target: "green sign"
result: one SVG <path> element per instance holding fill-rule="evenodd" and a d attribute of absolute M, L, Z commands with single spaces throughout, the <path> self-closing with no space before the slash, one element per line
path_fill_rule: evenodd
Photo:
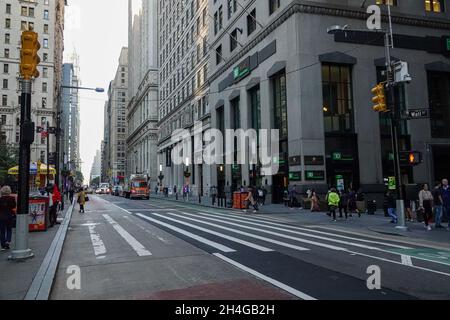
<path fill-rule="evenodd" d="M 302 173 L 300 172 L 290 172 L 289 175 L 289 180 L 292 181 L 301 181 L 302 179 Z"/>
<path fill-rule="evenodd" d="M 342 159 L 342 154 L 340 153 L 333 153 L 333 160 L 338 161 Z"/>
<path fill-rule="evenodd" d="M 394 177 L 389 177 L 388 180 L 388 184 L 389 190 L 396 190 L 396 178 Z"/>
<path fill-rule="evenodd" d="M 325 180 L 325 172 L 323 171 L 307 171 L 305 172 L 306 180 L 313 181 L 321 181 Z"/>
<path fill-rule="evenodd" d="M 450 38 L 447 38 L 446 41 L 446 45 L 447 51 L 450 51 Z"/>
<path fill-rule="evenodd" d="M 390 251 L 403 255 L 409 256 L 413 258 L 449 265 L 450 265 L 450 251 L 442 250 L 438 249 L 422 248 L 417 249 L 390 249 Z"/>
<path fill-rule="evenodd" d="M 392 153 L 389 153 L 388 160 L 390 161 L 394 161 L 394 153 L 390 152 Z"/>
<path fill-rule="evenodd" d="M 234 78 L 234 80 L 237 80 L 245 76 L 250 73 L 250 68 L 248 67 L 246 67 L 242 69 L 241 70 L 240 66 L 236 66 L 238 67 L 235 67 L 233 72 Z"/>

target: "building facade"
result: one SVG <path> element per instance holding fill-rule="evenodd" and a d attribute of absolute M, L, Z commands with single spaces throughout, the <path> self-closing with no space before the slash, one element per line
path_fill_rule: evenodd
<path fill-rule="evenodd" d="M 170 187 L 177 186 L 179 191 L 186 184 L 190 185 L 193 194 L 204 194 L 208 189 L 211 178 L 210 173 L 210 168 L 201 164 L 195 165 L 192 160 L 182 165 L 174 165 L 171 156 L 172 151 L 177 145 L 176 141 L 172 141 L 172 133 L 180 129 L 189 130 L 193 140 L 194 128 L 194 122 L 199 121 L 204 129 L 210 128 L 210 106 L 208 92 L 208 68 L 210 61 L 210 46 L 208 42 L 212 18 L 209 8 L 212 4 L 205 0 L 191 0 L 187 1 L 175 0 L 166 1 L 160 0 L 158 6 L 159 85 L 159 108 L 158 165 L 162 167 L 163 185 Z M 193 159 L 194 154 L 186 155 L 182 157 Z"/>
<path fill-rule="evenodd" d="M 101 177 L 101 151 L 99 150 L 97 150 L 93 162 L 91 169 L 90 176 L 90 182 L 91 184 L 93 180 Z"/>
<path fill-rule="evenodd" d="M 361 189 L 370 197 L 378 198 L 385 191 L 385 180 L 394 175 L 389 120 L 373 111 L 371 88 L 384 79 L 385 53 L 382 33 L 365 32 L 368 15 L 359 1 L 292 1 L 288 0 L 240 1 L 210 0 L 210 12 L 217 18 L 210 34 L 211 57 L 208 77 L 210 86 L 211 124 L 215 128 L 278 129 L 280 137 L 280 155 L 272 160 L 280 165 L 278 175 L 261 176 L 261 165 L 233 165 L 217 166 L 211 170 L 213 184 L 223 189 L 227 186 L 252 185 L 265 186 L 273 202 L 280 203 L 286 188 L 296 185 L 300 193 L 311 187 L 323 193 L 330 187 Z M 394 48 L 391 53 L 393 59 L 407 61 L 413 81 L 396 87 L 396 106 L 402 109 L 426 108 L 431 110 L 431 119 L 403 121 L 400 142 L 401 151 L 422 151 L 423 163 L 416 167 L 403 167 L 402 172 L 403 182 L 407 184 L 429 182 L 450 176 L 450 171 L 444 160 L 450 155 L 449 125 L 450 121 L 450 58 L 450 2 L 442 0 L 426 1 L 393 1 L 391 6 L 394 32 Z M 335 25 L 348 26 L 348 32 L 327 34 L 327 28 Z M 366 6 L 382 1 L 366 1 Z M 386 5 L 382 5 L 382 13 L 386 16 Z"/>
<path fill-rule="evenodd" d="M 34 80 L 32 86 L 32 120 L 36 126 L 46 127 L 48 122 L 51 127 L 55 127 L 57 111 L 58 88 L 61 84 L 64 18 L 64 12 L 65 0 L 59 0 L 13 1 L 7 0 L 1 2 L 0 15 L 1 30 L 0 51 L 0 60 L 1 74 L 0 94 L 1 98 L 0 109 L 1 133 L 5 137 L 6 143 L 18 146 L 20 139 L 20 105 L 21 85 L 19 69 L 20 59 L 20 39 L 22 31 L 29 30 L 37 32 L 41 46 L 39 53 L 42 62 L 37 66 L 41 76 Z M 40 134 L 36 134 L 34 143 L 31 147 L 31 161 L 35 163 L 38 159 L 45 163 L 47 162 L 46 145 L 46 139 L 42 138 Z M 51 134 L 50 138 L 51 152 L 55 150 L 55 137 Z"/>
<path fill-rule="evenodd" d="M 128 48 L 124 47 L 121 51 L 118 63 L 118 66 L 114 80 L 110 84 L 108 91 L 108 100 L 105 105 L 105 123 L 104 146 L 104 158 L 103 158 L 107 181 L 101 182 L 108 182 L 113 185 L 118 185 L 124 183 L 125 176 L 126 156 L 126 140 L 127 134 L 126 107 L 128 103 Z"/>
<path fill-rule="evenodd" d="M 129 0 L 129 59 L 128 63 L 129 77 L 128 96 L 130 97 L 127 107 L 127 121 L 128 133 L 126 142 L 127 150 L 126 176 L 137 173 L 147 175 L 152 185 L 156 184 L 158 174 L 157 159 L 158 90 L 157 21 L 157 12 L 158 0 L 142 1 L 139 6 Z"/>
<path fill-rule="evenodd" d="M 63 170 L 74 173 L 81 170 L 80 143 L 80 116 L 79 93 L 78 87 L 80 86 L 79 71 L 76 61 L 75 63 L 64 63 L 62 70 L 63 70 L 62 83 L 63 87 L 61 91 L 61 127 L 62 131 L 61 136 L 61 145 L 63 164 Z"/>

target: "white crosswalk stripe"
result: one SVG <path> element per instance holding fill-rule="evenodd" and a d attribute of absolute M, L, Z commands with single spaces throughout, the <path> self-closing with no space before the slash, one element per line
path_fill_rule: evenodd
<path fill-rule="evenodd" d="M 149 217 L 139 213 L 135 214 L 144 219 L 155 223 L 165 227 L 183 235 L 208 245 L 217 249 L 223 252 L 233 252 L 237 251 L 228 247 L 213 241 L 211 241 L 203 237 L 199 236 L 187 231 L 182 229 L 163 222 Z"/>
<path fill-rule="evenodd" d="M 165 216 L 159 214 L 153 213 L 153 215 L 175 222 L 179 223 L 198 230 L 215 235 L 222 238 L 235 242 L 239 243 L 257 250 L 265 252 L 269 252 L 274 251 L 274 250 L 243 240 L 230 236 L 201 227 L 175 219 L 167 217 L 163 217 Z"/>

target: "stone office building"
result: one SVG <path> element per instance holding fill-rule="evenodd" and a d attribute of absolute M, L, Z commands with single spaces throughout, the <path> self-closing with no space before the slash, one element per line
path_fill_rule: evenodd
<path fill-rule="evenodd" d="M 275 203 L 281 202 L 283 189 L 297 184 L 299 192 L 312 188 L 325 193 L 328 186 L 340 186 L 360 188 L 370 197 L 382 194 L 385 188 L 385 179 L 393 175 L 392 153 L 389 120 L 373 111 L 371 88 L 384 79 L 385 53 L 382 34 L 368 32 L 366 22 L 368 15 L 360 0 L 338 1 L 265 0 L 241 1 L 210 0 L 210 10 L 216 18 L 214 32 L 210 32 L 211 54 L 209 72 L 211 123 L 215 128 L 274 128 L 280 130 L 280 157 L 274 160 L 280 164 L 278 175 L 261 177 L 259 166 L 235 165 L 215 166 L 211 171 L 211 185 L 218 185 L 220 190 L 241 185 L 265 185 Z M 402 174 L 405 183 L 433 182 L 438 179 L 450 176 L 448 161 L 450 154 L 450 13 L 450 1 L 444 0 L 395 1 L 391 2 L 395 48 L 391 52 L 392 58 L 409 62 L 409 72 L 414 80 L 396 87 L 396 105 L 404 110 L 411 108 L 431 108 L 431 118 L 411 121 L 403 121 L 400 139 L 400 149 L 422 151 L 423 163 L 415 168 L 404 167 Z M 328 35 L 327 28 L 334 25 L 347 25 L 347 31 Z M 379 4 L 387 1 L 366 1 L 364 5 Z M 386 6 L 382 4 L 382 13 L 386 14 Z"/>

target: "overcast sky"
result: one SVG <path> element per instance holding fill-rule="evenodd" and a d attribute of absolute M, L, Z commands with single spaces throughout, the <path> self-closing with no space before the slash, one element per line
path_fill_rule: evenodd
<path fill-rule="evenodd" d="M 128 0 L 97 0 L 93 1 L 83 0 L 69 0 L 66 9 L 65 44 L 64 61 L 68 63 L 75 49 L 80 59 L 80 75 L 83 87 L 104 87 L 106 92 L 109 84 L 115 75 L 121 48 L 127 46 L 128 26 Z M 104 104 L 108 95 L 87 91 L 80 91 L 81 129 L 81 142 L 80 146 L 81 158 L 83 162 L 82 169 L 85 179 L 85 183 L 88 183 L 91 168 L 96 151 L 100 149 L 103 136 L 104 118 Z"/>

